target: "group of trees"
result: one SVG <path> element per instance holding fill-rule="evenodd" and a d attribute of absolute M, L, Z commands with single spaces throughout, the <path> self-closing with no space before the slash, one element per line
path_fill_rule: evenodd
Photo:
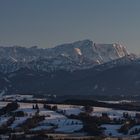
<path fill-rule="evenodd" d="M 85 113 L 81 113 L 79 114 L 79 118 L 83 123 L 83 129 L 86 133 L 87 132 L 92 135 L 100 135 L 102 132 L 99 126 L 100 126 L 99 120 L 101 120 L 99 118 L 95 116 L 91 116 Z"/>
<path fill-rule="evenodd" d="M 22 135 L 20 136 L 14 135 L 10 136 L 10 138 L 8 139 L 13 140 L 75 140 L 75 138 L 69 137 L 71 136 L 65 136 L 67 137 L 61 136 L 61 135 L 56 138 L 56 137 L 52 135 L 42 134 L 38 134 L 34 135 L 30 135 L 30 137 L 26 137 L 26 135 Z M 78 139 L 78 136 L 76 139 L 80 140 L 101 140 L 104 138 L 100 137 L 86 136 L 86 139 L 85 137 L 81 137 Z"/>
<path fill-rule="evenodd" d="M 85 105 L 87 106 L 83 106 L 85 107 L 83 108 L 86 114 L 89 115 L 93 112 L 93 107 L 89 105 Z"/>
<path fill-rule="evenodd" d="M 53 105 L 52 107 L 52 105 L 44 104 L 44 108 L 50 110 L 57 111 L 58 109 L 57 105 Z"/>
<path fill-rule="evenodd" d="M 0 116 L 11 112 L 16 110 L 16 108 L 17 110 L 19 106 L 17 102 L 12 102 L 10 103 L 9 103 L 4 107 L 0 109 Z"/>
<path fill-rule="evenodd" d="M 120 118 L 113 118 L 112 123 L 117 124 L 122 124 L 126 121 L 124 119 Z"/>
<path fill-rule="evenodd" d="M 119 130 L 118 129 L 119 132 L 124 134 L 128 134 L 129 129 L 133 127 L 135 124 L 136 126 L 136 121 L 133 119 L 128 119 L 130 120 L 126 120 Z"/>
<path fill-rule="evenodd" d="M 38 104 L 36 104 L 31 107 L 34 109 L 39 109 L 39 108 Z"/>
<path fill-rule="evenodd" d="M 90 134 L 96 136 L 97 135 L 101 135 L 102 133 L 102 129 L 100 129 L 100 118 L 96 116 L 91 116 L 88 114 L 84 112 L 83 112 L 78 115 L 71 115 L 67 116 L 68 118 L 73 119 L 77 119 L 82 121 L 83 123 L 83 129 L 82 130 L 89 133 Z"/>
<path fill-rule="evenodd" d="M 8 133 L 12 131 L 11 128 L 8 127 L 15 121 L 15 117 L 13 116 L 11 117 L 4 123 L 0 126 L 0 134 L 4 134 Z"/>
<path fill-rule="evenodd" d="M 131 120 L 131 115 L 128 114 L 128 112 L 123 112 L 123 116 L 125 119 L 129 119 L 130 118 Z"/>
<path fill-rule="evenodd" d="M 139 134 L 140 132 L 140 128 L 136 128 L 128 134 L 132 135 Z"/>
<path fill-rule="evenodd" d="M 29 118 L 22 124 L 18 126 L 23 130 L 26 131 L 34 127 L 40 122 L 44 120 L 45 120 L 45 116 L 35 115 L 31 118 Z"/>

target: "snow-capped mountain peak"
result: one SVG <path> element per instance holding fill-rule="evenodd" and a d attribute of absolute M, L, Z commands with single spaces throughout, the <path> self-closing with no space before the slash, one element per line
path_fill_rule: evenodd
<path fill-rule="evenodd" d="M 71 43 L 64 44 L 57 46 L 53 48 L 39 48 L 35 46 L 30 48 L 14 46 L 15 47 L 0 47 L 0 71 L 2 72 L 4 71 L 5 73 L 14 71 L 26 66 L 27 67 L 34 69 L 48 71 L 57 70 L 61 69 L 73 71 L 74 70 L 81 69 L 85 69 L 96 66 L 97 65 L 109 62 L 113 60 L 119 59 L 129 55 L 125 47 L 121 45 L 116 43 L 108 44 L 94 43 L 93 41 L 86 39 L 87 40 L 78 41 Z"/>

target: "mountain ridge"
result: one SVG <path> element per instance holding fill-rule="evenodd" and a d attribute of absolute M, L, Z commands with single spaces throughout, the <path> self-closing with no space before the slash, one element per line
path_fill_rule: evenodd
<path fill-rule="evenodd" d="M 139 72 L 140 68 L 140 59 L 137 55 L 129 53 L 124 46 L 115 43 L 111 44 L 101 44 L 93 43 L 93 41 L 87 40 L 72 43 L 60 45 L 51 49 L 43 49 L 35 47 L 36 46 L 29 48 L 21 47 L 8 48 L 0 47 L 0 93 L 13 94 L 17 93 L 18 94 L 22 93 L 27 94 L 44 94 L 69 95 L 106 95 L 110 94 L 115 95 L 139 94 L 140 86 L 139 84 L 140 78 Z"/>
<path fill-rule="evenodd" d="M 84 40 L 82 41 L 76 41 L 76 42 L 59 45 L 53 48 L 47 48 L 45 49 L 36 47 L 36 46 L 28 48 L 15 46 L 13 47 L 0 47 L 0 55 L 1 53 L 0 60 L 0 71 L 5 73 L 12 72 L 26 66 L 31 67 L 31 68 L 36 67 L 36 69 L 43 69 L 46 71 L 50 71 L 63 69 L 66 70 L 71 71 L 89 68 L 93 67 L 97 65 L 121 58 L 126 56 L 129 55 L 128 51 L 122 45 L 118 44 L 97 44 L 90 40 Z"/>

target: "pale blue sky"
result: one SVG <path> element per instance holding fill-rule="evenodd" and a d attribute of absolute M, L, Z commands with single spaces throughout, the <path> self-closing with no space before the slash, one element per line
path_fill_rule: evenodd
<path fill-rule="evenodd" d="M 77 40 L 90 39 L 97 43 L 113 43 L 115 42 L 123 44 L 128 47 L 129 50 L 133 52 L 140 52 L 140 0 L 0 0 L 0 45 L 20 45 L 29 47 L 34 45 L 38 45 L 40 47 L 53 47 L 63 43 L 72 42 Z"/>

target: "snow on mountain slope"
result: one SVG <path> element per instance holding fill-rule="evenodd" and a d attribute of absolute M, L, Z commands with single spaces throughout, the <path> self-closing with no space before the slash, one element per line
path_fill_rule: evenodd
<path fill-rule="evenodd" d="M 97 44 L 92 42 L 94 41 L 86 40 L 82 40 L 84 41 L 79 41 L 72 43 L 61 45 L 56 47 L 52 49 L 55 54 L 58 55 L 61 53 L 64 53 L 73 58 L 75 58 L 76 57 L 74 53 L 74 51 L 78 52 L 76 54 L 87 58 L 91 60 L 97 62 L 95 61 L 100 61 L 102 64 L 102 62 L 106 62 L 123 57 L 129 54 L 125 48 L 125 47 L 119 44 Z"/>
<path fill-rule="evenodd" d="M 73 43 L 69 43 L 57 46 L 53 48 L 49 48 L 45 49 L 36 47 L 30 47 L 30 48 L 14 46 L 12 47 L 0 47 L 0 72 L 6 73 L 13 72 L 21 68 L 26 67 L 37 70 L 50 71 L 64 69 L 62 70 L 67 70 L 71 71 L 81 69 L 91 68 L 92 67 L 101 64 L 114 60 L 125 57 L 129 54 L 126 49 L 122 45 L 118 44 L 97 44 L 90 40 L 84 40 L 82 41 L 78 41 Z"/>
<path fill-rule="evenodd" d="M 102 62 L 106 62 L 120 58 L 125 56 L 129 54 L 123 46 L 119 44 L 94 44 L 93 51 L 97 53 L 99 58 L 98 59 Z"/>

